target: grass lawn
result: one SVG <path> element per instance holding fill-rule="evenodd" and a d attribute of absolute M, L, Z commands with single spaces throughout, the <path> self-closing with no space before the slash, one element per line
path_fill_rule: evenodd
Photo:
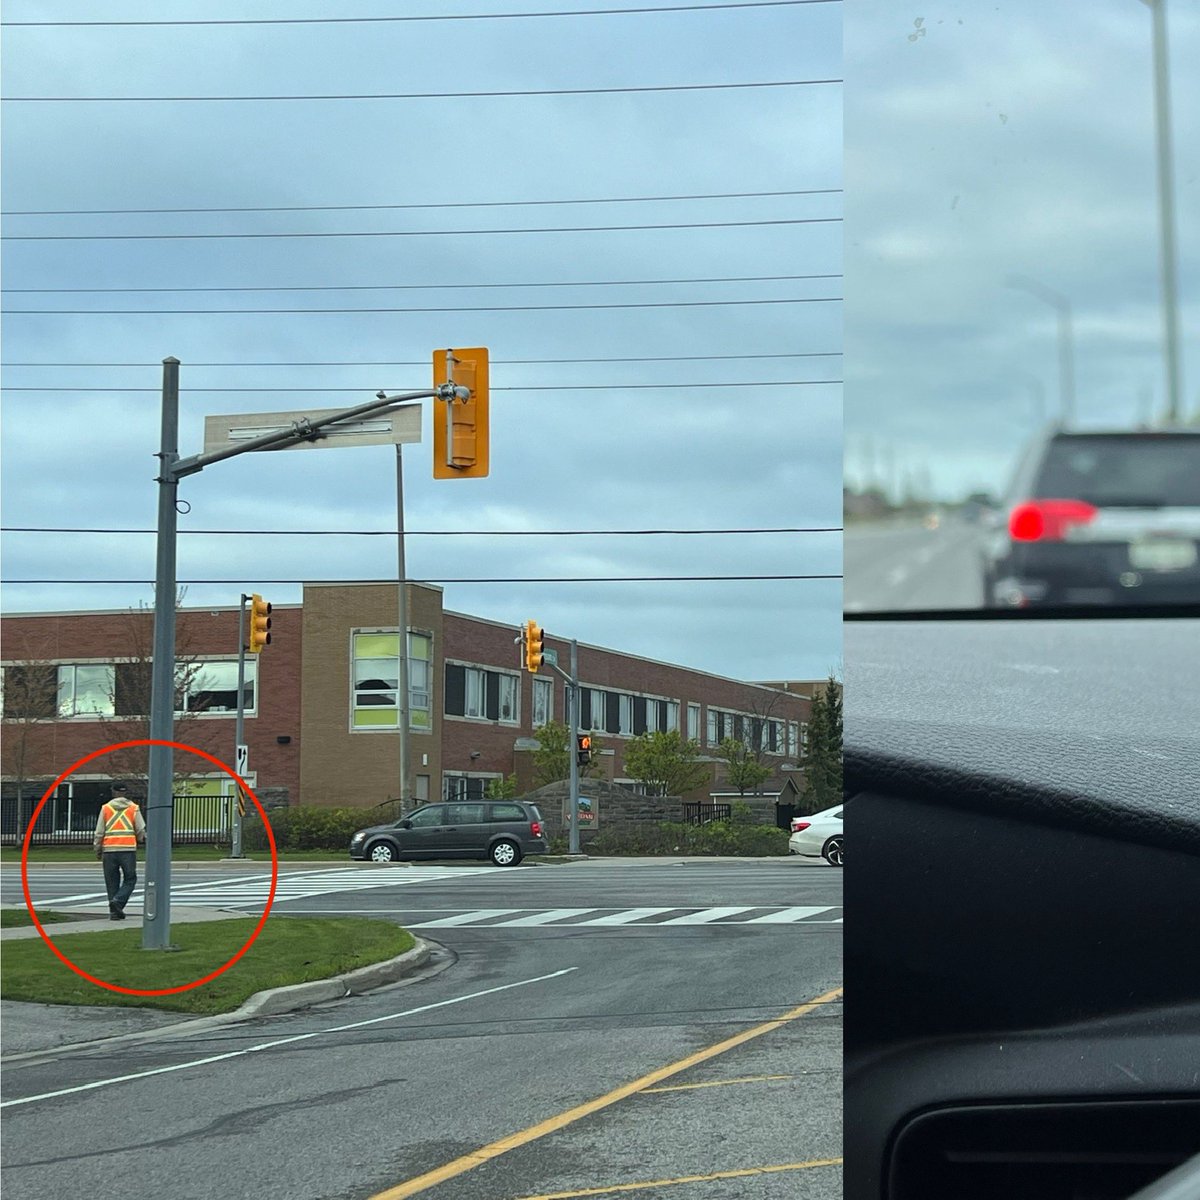
<path fill-rule="evenodd" d="M 40 938 L 5 943 L 0 997 L 13 1000 L 74 1005 L 101 1005 L 145 1007 L 205 1015 L 232 1011 L 260 990 L 325 978 L 397 956 L 414 946 L 414 936 L 391 922 L 371 919 L 278 917 L 269 920 L 253 946 L 236 964 L 216 979 L 200 987 L 166 996 L 131 996 L 94 985 L 63 965 Z M 141 950 L 141 929 L 126 929 L 60 936 L 54 943 L 77 966 L 109 984 L 146 989 L 175 987 L 210 973 L 239 951 L 257 922 L 250 918 L 173 925 L 170 935 L 179 952 Z"/>
<path fill-rule="evenodd" d="M 0 909 L 0 928 L 25 927 L 31 927 L 33 923 L 28 911 L 24 908 L 18 909 Z M 43 926 L 50 923 L 67 922 L 80 919 L 72 914 L 61 913 L 45 910 L 38 910 L 37 914 L 39 920 Z"/>

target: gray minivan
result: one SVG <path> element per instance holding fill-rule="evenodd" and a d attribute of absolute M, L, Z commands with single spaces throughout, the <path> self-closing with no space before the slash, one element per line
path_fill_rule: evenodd
<path fill-rule="evenodd" d="M 352 837 L 348 850 L 352 859 L 385 862 L 407 859 L 472 858 L 490 859 L 496 866 L 514 866 L 527 854 L 547 853 L 548 847 L 544 819 L 535 804 L 515 800 L 476 800 L 425 805 L 396 822 L 358 830 Z"/>

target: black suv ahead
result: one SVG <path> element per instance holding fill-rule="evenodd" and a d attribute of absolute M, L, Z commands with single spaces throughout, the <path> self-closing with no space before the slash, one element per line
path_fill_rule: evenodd
<path fill-rule="evenodd" d="M 490 859 L 496 866 L 514 866 L 527 854 L 547 853 L 548 847 L 544 820 L 536 805 L 521 800 L 452 802 L 421 807 L 395 823 L 370 827 L 356 832 L 350 841 L 349 852 L 352 859 L 388 862 L 402 859 L 473 858 Z"/>
<path fill-rule="evenodd" d="M 1007 498 L 1007 524 L 987 538 L 983 566 L 984 604 L 995 607 L 1200 603 L 1200 429 L 1183 431 L 1052 432 L 1040 438 L 1022 460 Z"/>

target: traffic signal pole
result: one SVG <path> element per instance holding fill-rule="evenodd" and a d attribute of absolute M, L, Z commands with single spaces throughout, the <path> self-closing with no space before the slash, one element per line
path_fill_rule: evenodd
<path fill-rule="evenodd" d="M 400 814 L 407 814 L 411 806 L 410 725 L 410 704 L 407 638 L 409 621 L 406 579 L 402 447 L 398 442 L 395 447 L 396 461 L 398 614 L 398 662 L 397 701 Z"/>
<path fill-rule="evenodd" d="M 471 395 L 471 389 L 448 381 L 432 389 L 391 396 L 381 393 L 370 402 L 314 419 L 304 418 L 253 439 L 183 459 L 178 454 L 179 359 L 164 358 L 159 462 L 153 655 L 151 678 L 149 781 L 146 810 L 145 894 L 142 949 L 170 950 L 170 909 L 171 855 L 173 836 L 173 781 L 174 679 L 177 568 L 176 564 L 178 481 L 217 462 L 252 451 L 280 448 L 302 441 L 315 441 L 324 436 L 321 430 L 411 401 L 429 398 L 465 402 Z"/>
<path fill-rule="evenodd" d="M 580 854 L 578 820 L 579 796 L 579 785 L 578 742 L 580 711 L 580 699 L 578 678 L 577 641 L 572 638 L 570 653 L 570 754 L 570 796 L 568 852 L 572 855 Z"/>
<path fill-rule="evenodd" d="M 158 482 L 159 486 L 151 682 L 151 702 L 148 794 L 146 800 L 146 857 L 142 949 L 169 950 L 170 946 L 170 884 L 173 831 L 173 748 L 169 744 L 173 739 L 175 631 L 177 588 L 176 555 L 177 537 L 179 360 L 172 357 L 163 360 L 162 402 Z"/>

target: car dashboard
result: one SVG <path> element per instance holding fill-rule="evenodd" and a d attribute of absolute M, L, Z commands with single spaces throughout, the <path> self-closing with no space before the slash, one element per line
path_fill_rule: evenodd
<path fill-rule="evenodd" d="M 845 765 L 850 865 L 845 887 L 845 1200 L 1008 1200 L 1125 1200 L 1200 1152 L 1200 618 L 1180 617 L 1007 618 L 851 620 L 846 623 Z"/>

